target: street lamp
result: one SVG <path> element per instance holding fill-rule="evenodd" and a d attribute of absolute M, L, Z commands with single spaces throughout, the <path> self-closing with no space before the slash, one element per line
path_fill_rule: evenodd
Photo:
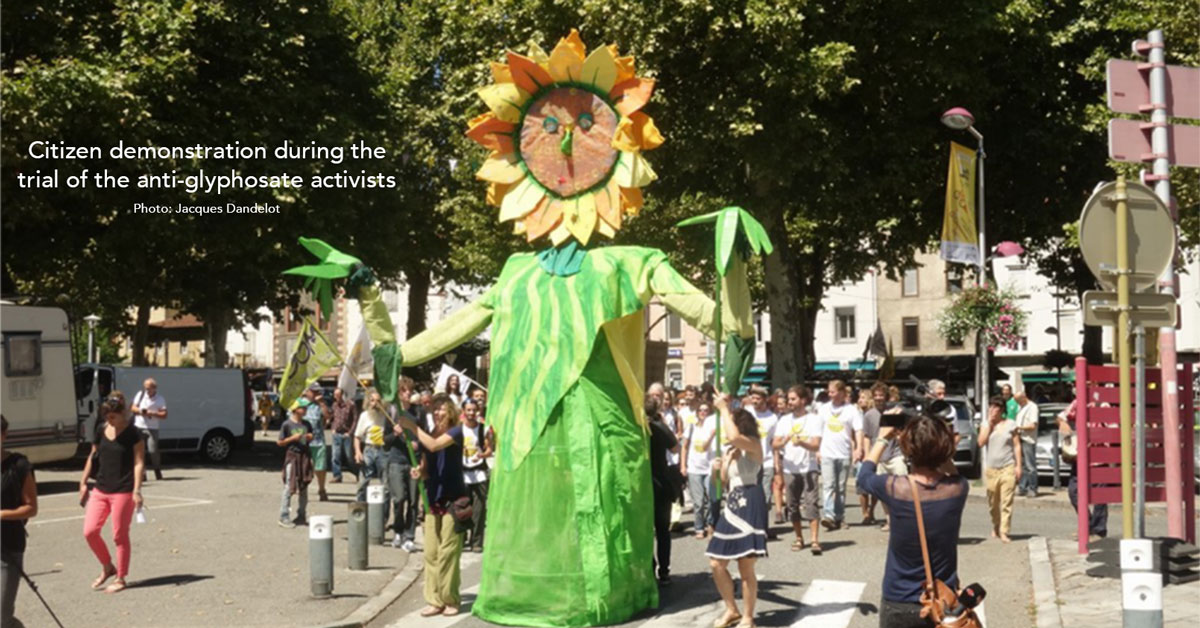
<path fill-rule="evenodd" d="M 977 286 L 987 288 L 987 280 L 985 264 L 987 252 L 985 222 L 984 165 L 985 157 L 983 135 L 974 127 L 975 117 L 963 107 L 954 107 L 942 113 L 941 120 L 946 127 L 958 131 L 967 130 L 977 141 L 978 169 L 978 186 L 977 197 L 979 234 L 978 235 L 978 269 Z M 977 346 L 979 370 L 977 382 L 979 403 L 986 403 L 990 393 L 990 368 L 987 348 L 977 339 Z"/>
<path fill-rule="evenodd" d="M 92 314 L 85 317 L 84 318 L 89 327 L 88 343 L 87 358 L 89 362 L 96 362 L 97 360 L 94 356 L 94 346 L 95 328 L 102 317 Z"/>

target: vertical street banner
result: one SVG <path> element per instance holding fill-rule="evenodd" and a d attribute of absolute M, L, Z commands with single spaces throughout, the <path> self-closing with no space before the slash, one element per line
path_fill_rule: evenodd
<path fill-rule="evenodd" d="M 310 384 L 315 381 L 326 371 L 342 363 L 339 352 L 306 316 L 279 386 L 280 406 L 288 409 Z"/>
<path fill-rule="evenodd" d="M 975 190 L 976 182 L 976 154 L 974 150 L 951 141 L 951 150 L 945 201 L 944 220 L 941 239 L 940 257 L 949 262 L 968 264 L 978 264 L 979 254 L 976 226 Z"/>

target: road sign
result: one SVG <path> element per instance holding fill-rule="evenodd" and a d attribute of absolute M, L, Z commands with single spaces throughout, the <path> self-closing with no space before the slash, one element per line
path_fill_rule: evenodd
<path fill-rule="evenodd" d="M 1135 120 L 1113 119 L 1109 121 L 1109 158 L 1125 162 L 1148 162 L 1162 156 L 1153 154 L 1150 133 L 1155 125 Z M 1167 124 L 1169 150 L 1166 156 L 1171 164 L 1186 167 L 1200 167 L 1200 126 L 1175 124 Z"/>
<path fill-rule="evenodd" d="M 1150 95 L 1148 76 L 1144 70 L 1150 70 L 1149 65 L 1133 61 L 1110 59 L 1106 66 L 1108 105 L 1112 111 L 1122 113 L 1149 113 Z M 1200 68 L 1165 65 L 1167 74 L 1166 107 L 1169 117 L 1200 118 Z"/>
<path fill-rule="evenodd" d="M 1126 184 L 1129 210 L 1128 240 L 1129 254 L 1130 288 L 1133 293 L 1152 289 L 1159 275 L 1172 262 L 1175 252 L 1175 223 L 1166 207 L 1148 186 L 1131 182 Z M 1080 249 L 1085 261 L 1093 275 L 1109 290 L 1116 290 L 1117 281 L 1116 224 L 1115 182 L 1108 182 L 1099 187 L 1085 204 L 1079 224 Z"/>
<path fill-rule="evenodd" d="M 1130 293 L 1130 320 L 1132 324 L 1139 324 L 1149 327 L 1176 327 L 1178 306 L 1173 295 L 1153 292 Z M 1111 326 L 1116 324 L 1119 313 L 1118 296 L 1117 292 L 1099 291 L 1084 291 L 1083 299 L 1084 325 L 1099 326 Z"/>

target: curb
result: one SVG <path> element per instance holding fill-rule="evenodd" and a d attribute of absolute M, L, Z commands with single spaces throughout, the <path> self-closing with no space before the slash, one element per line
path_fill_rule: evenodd
<path fill-rule="evenodd" d="M 323 625 L 319 628 L 362 628 L 377 617 L 391 604 L 407 591 L 416 581 L 423 570 L 423 560 L 414 560 L 411 554 L 404 568 L 399 571 L 392 581 L 387 585 L 375 596 L 367 601 L 351 614 L 339 621 Z"/>
<path fill-rule="evenodd" d="M 1047 541 L 1044 537 L 1036 536 L 1029 539 L 1029 557 L 1031 569 L 1031 581 L 1036 612 L 1036 628 L 1062 628 L 1062 621 L 1058 606 L 1058 599 L 1055 579 L 1049 553 Z"/>

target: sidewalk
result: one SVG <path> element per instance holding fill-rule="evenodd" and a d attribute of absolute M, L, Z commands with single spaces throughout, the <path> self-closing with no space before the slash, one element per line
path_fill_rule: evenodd
<path fill-rule="evenodd" d="M 1056 602 L 1061 624 L 1044 624 L 1042 615 L 1038 617 L 1038 626 L 1059 625 L 1065 628 L 1120 625 L 1122 616 L 1122 602 L 1121 581 L 1117 578 L 1096 578 L 1087 575 L 1086 571 L 1097 564 L 1087 562 L 1087 555 L 1078 555 L 1076 542 L 1065 539 L 1050 539 L 1048 543 L 1050 560 L 1057 592 Z M 1200 581 L 1163 587 L 1164 627 L 1195 627 L 1200 619 Z"/>

